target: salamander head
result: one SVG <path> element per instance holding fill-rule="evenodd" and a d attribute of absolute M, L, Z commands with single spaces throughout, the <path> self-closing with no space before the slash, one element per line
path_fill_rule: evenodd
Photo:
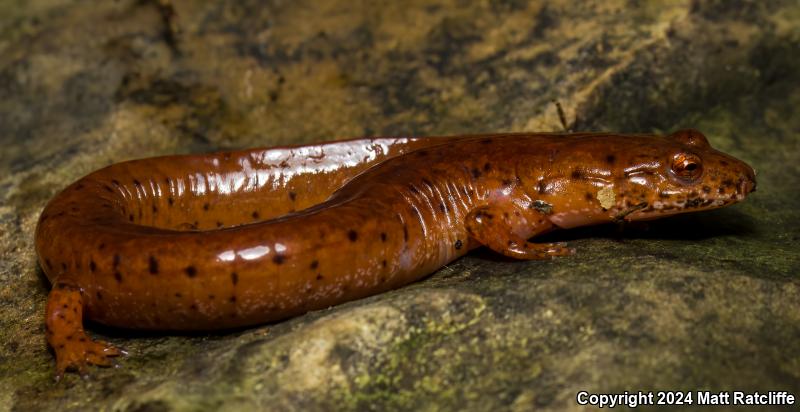
<path fill-rule="evenodd" d="M 744 162 L 712 148 L 703 134 L 695 130 L 681 130 L 649 144 L 638 145 L 633 152 L 637 155 L 621 170 L 617 171 L 613 207 L 609 207 L 614 220 L 647 220 L 679 213 L 717 208 L 741 201 L 756 187 L 754 170 Z M 634 161 L 641 158 L 650 154 L 650 161 Z M 601 202 L 604 194 L 598 192 Z M 619 154 L 624 160 L 625 154 Z"/>
<path fill-rule="evenodd" d="M 539 150 L 539 160 L 522 164 L 517 168 L 529 197 L 546 206 L 549 220 L 559 227 L 566 228 L 615 221 L 647 220 L 680 213 L 717 208 L 743 200 L 756 187 L 754 170 L 746 163 L 714 149 L 700 132 L 693 130 L 682 130 L 667 136 L 637 135 L 576 135 L 555 146 L 547 146 L 547 157 L 543 159 Z"/>

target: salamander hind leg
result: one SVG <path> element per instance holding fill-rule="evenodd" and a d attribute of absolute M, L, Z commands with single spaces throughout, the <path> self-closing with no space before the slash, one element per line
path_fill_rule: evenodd
<path fill-rule="evenodd" d="M 72 370 L 76 371 L 83 376 L 87 376 L 87 365 L 109 366 L 113 365 L 112 357 L 127 354 L 123 351 L 105 342 L 93 340 L 86 335 L 82 323 L 83 301 L 79 288 L 68 283 L 56 282 L 49 295 L 46 308 L 46 324 L 47 342 L 54 350 L 57 362 L 56 369 L 56 380 L 60 379 L 65 371 Z"/>
<path fill-rule="evenodd" d="M 509 257 L 528 260 L 543 259 L 574 254 L 574 249 L 568 248 L 566 243 L 537 243 L 529 242 L 526 238 L 545 232 L 553 225 L 538 212 L 534 210 L 524 210 L 514 205 L 490 205 L 476 208 L 468 214 L 465 223 L 468 234 L 478 242 L 497 252 Z"/>

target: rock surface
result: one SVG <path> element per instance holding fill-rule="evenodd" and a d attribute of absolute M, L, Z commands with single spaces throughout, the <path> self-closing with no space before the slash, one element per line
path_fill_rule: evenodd
<path fill-rule="evenodd" d="M 800 196 L 800 4 L 794 1 L 589 1 L 529 2 L 513 0 L 376 2 L 366 1 L 173 1 L 178 32 L 173 35 L 157 1 L 86 2 L 41 0 L 0 4 L 0 410 L 178 410 L 576 410 L 575 393 L 663 390 L 786 390 L 800 396 Z M 35 222 L 46 201 L 69 182 L 97 168 L 130 158 L 374 135 L 560 130 L 553 99 L 559 100 L 573 129 L 655 133 L 691 126 L 706 132 L 715 147 L 750 162 L 758 171 L 759 190 L 744 203 L 727 209 L 656 221 L 646 229 L 587 228 L 551 235 L 578 247 L 577 256 L 545 262 L 509 262 L 482 250 L 443 268 L 428 279 L 405 288 L 272 325 L 219 334 L 180 335 L 143 333 L 89 326 L 91 332 L 131 351 L 120 369 L 95 369 L 87 381 L 73 375 L 54 385 L 53 360 L 44 340 L 42 311 L 49 286 L 35 262 L 32 239 Z"/>

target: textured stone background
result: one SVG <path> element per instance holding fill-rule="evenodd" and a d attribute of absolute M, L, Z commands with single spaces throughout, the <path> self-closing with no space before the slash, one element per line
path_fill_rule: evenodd
<path fill-rule="evenodd" d="M 180 32 L 172 44 L 155 1 L 0 0 L 0 385 L 0 409 L 161 411 L 254 408 L 278 410 L 574 410 L 576 391 L 673 390 L 788 390 L 800 396 L 800 211 L 800 4 L 796 1 L 583 1 L 455 0 L 390 2 L 341 0 L 319 1 L 174 1 Z M 52 381 L 53 360 L 45 345 L 42 314 L 48 286 L 35 262 L 31 234 L 44 203 L 67 183 L 101 166 L 131 158 L 367 135 L 559 130 L 553 99 L 559 99 L 575 129 L 654 133 L 689 126 L 706 131 L 714 146 L 750 162 L 758 171 L 759 191 L 744 203 L 727 209 L 673 218 L 641 228 L 596 227 L 552 235 L 572 242 L 580 254 L 550 262 L 510 262 L 479 251 L 406 288 L 272 325 L 213 335 L 150 334 L 90 326 L 90 331 L 130 350 L 120 369 L 96 369 L 86 382 L 74 375 L 56 385 Z"/>

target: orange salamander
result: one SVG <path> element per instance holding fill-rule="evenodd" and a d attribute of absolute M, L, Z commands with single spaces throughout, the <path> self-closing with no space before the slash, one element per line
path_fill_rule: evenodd
<path fill-rule="evenodd" d="M 317 144 L 195 155 L 170 156 L 128 161 L 108 166 L 76 181 L 52 199 L 40 215 L 35 242 L 40 264 L 53 286 L 46 305 L 46 337 L 57 358 L 57 377 L 67 369 L 85 373 L 87 364 L 106 365 L 122 351 L 106 343 L 89 339 L 82 326 L 84 318 L 119 327 L 158 330 L 215 330 L 276 321 L 393 289 L 420 279 L 479 245 L 517 259 L 541 259 L 572 254 L 573 250 L 561 243 L 533 243 L 529 239 L 550 230 L 617 221 L 646 220 L 685 212 L 712 209 L 738 202 L 755 189 L 754 170 L 745 163 L 712 148 L 701 132 L 684 130 L 666 136 L 595 133 L 555 134 L 535 133 L 406 138 L 369 138 Z"/>

